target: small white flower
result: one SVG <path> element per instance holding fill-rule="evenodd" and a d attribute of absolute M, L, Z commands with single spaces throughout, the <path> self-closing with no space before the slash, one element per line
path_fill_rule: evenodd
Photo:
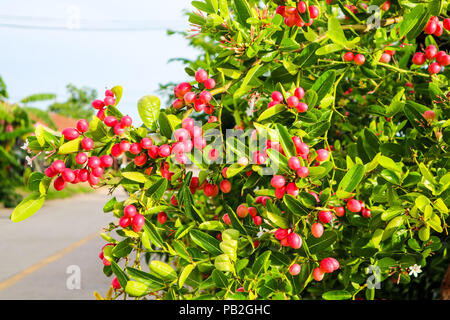
<path fill-rule="evenodd" d="M 28 156 L 27 155 L 25 159 L 26 161 L 28 166 L 32 167 L 32 159 Z"/>
<path fill-rule="evenodd" d="M 263 237 L 261 236 L 268 231 L 270 230 L 264 229 L 260 226 L 259 231 L 257 234 L 257 237 L 259 238 Z"/>
<path fill-rule="evenodd" d="M 26 139 L 23 146 L 21 146 L 21 149 L 26 150 L 28 149 L 28 145 L 29 143 L 27 139 Z"/>
<path fill-rule="evenodd" d="M 409 270 L 409 275 L 414 275 L 415 278 L 416 276 L 417 278 L 418 274 L 422 272 L 421 267 L 421 266 L 416 264 L 412 266 L 409 268 L 410 272 Z"/>

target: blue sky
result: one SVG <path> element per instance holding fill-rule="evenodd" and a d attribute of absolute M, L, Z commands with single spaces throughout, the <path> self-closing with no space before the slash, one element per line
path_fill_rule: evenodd
<path fill-rule="evenodd" d="M 36 1 L 14 0 L 1 0 L 0 5 L 0 37 L 2 41 L 2 48 L 0 52 L 0 74 L 6 83 L 11 101 L 16 101 L 30 94 L 44 92 L 55 93 L 61 102 L 67 95 L 65 87 L 68 83 L 95 88 L 101 96 L 105 89 L 119 84 L 124 87 L 124 95 L 119 107 L 122 112 L 130 115 L 140 123 L 136 105 L 138 99 L 145 94 L 155 94 L 159 83 L 176 82 L 188 79 L 184 72 L 182 64 L 178 62 L 166 63 L 170 58 L 179 57 L 194 58 L 198 52 L 188 46 L 188 41 L 180 36 L 167 36 L 166 29 L 185 30 L 190 26 L 182 10 L 193 10 L 188 0 L 172 0 L 167 2 L 170 6 L 162 6 L 163 1 L 149 0 L 94 0 L 42 0 Z M 116 31 L 99 31 L 98 29 L 113 29 Z M 70 30 L 68 26 L 79 28 Z"/>

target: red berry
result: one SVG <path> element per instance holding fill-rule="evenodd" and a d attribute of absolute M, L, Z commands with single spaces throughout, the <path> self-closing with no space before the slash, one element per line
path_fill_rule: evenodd
<path fill-rule="evenodd" d="M 257 216 L 253 217 L 254 224 L 257 226 L 261 225 L 262 221 L 262 218 L 260 216 Z"/>
<path fill-rule="evenodd" d="M 445 18 L 443 21 L 443 27 L 448 31 L 450 31 L 450 18 Z"/>
<path fill-rule="evenodd" d="M 102 168 L 103 167 L 108 167 L 112 166 L 113 162 L 114 161 L 112 157 L 108 155 L 102 155 L 100 158 Z"/>
<path fill-rule="evenodd" d="M 297 170 L 297 175 L 302 178 L 306 178 L 309 174 L 309 169 L 306 167 L 303 166 L 301 167 Z"/>
<path fill-rule="evenodd" d="M 124 216 L 131 218 L 135 216 L 137 212 L 137 210 L 135 206 L 131 204 L 124 207 Z"/>
<path fill-rule="evenodd" d="M 442 25 L 440 25 L 442 24 L 438 22 L 437 24 L 436 22 L 436 31 L 432 34 L 434 35 L 438 37 L 439 37 L 443 34 L 443 30 L 444 30 Z"/>
<path fill-rule="evenodd" d="M 271 180 L 271 185 L 275 188 L 279 188 L 284 187 L 286 182 L 284 177 L 280 175 L 275 175 Z"/>
<path fill-rule="evenodd" d="M 383 63 L 387 63 L 391 60 L 391 56 L 389 54 L 385 53 L 383 53 L 380 58 L 379 61 Z"/>
<path fill-rule="evenodd" d="M 362 216 L 365 218 L 370 218 L 371 216 L 371 211 L 365 208 L 363 208 L 362 211 Z"/>
<path fill-rule="evenodd" d="M 78 153 L 75 158 L 76 163 L 82 165 L 80 164 L 84 164 L 88 159 L 88 157 L 86 153 Z"/>
<path fill-rule="evenodd" d="M 134 158 L 134 162 L 136 166 L 142 166 L 146 164 L 147 160 L 147 156 L 144 152 L 143 154 L 138 155 Z"/>
<path fill-rule="evenodd" d="M 53 172 L 57 173 L 61 173 L 65 168 L 65 163 L 61 160 L 56 160 L 52 163 L 51 167 L 53 171 Z"/>
<path fill-rule="evenodd" d="M 309 6 L 309 8 L 310 18 L 314 19 L 318 17 L 319 15 L 319 9 L 315 6 L 311 5 L 313 6 Z"/>
<path fill-rule="evenodd" d="M 80 119 L 77 123 L 77 130 L 82 133 L 87 132 L 89 129 L 89 125 L 88 121 L 84 119 Z"/>
<path fill-rule="evenodd" d="M 275 194 L 276 198 L 281 199 L 285 195 L 286 191 L 286 187 L 284 186 L 280 188 L 276 188 L 275 190 Z"/>
<path fill-rule="evenodd" d="M 333 261 L 329 258 L 325 258 L 321 260 L 320 265 L 320 269 L 325 273 L 332 273 L 335 269 L 335 265 Z"/>
<path fill-rule="evenodd" d="M 298 170 L 301 166 L 300 160 L 296 157 L 290 157 L 288 161 L 288 165 L 291 170 Z"/>
<path fill-rule="evenodd" d="M 354 54 L 351 52 L 346 52 L 343 57 L 344 59 L 344 61 L 348 61 L 349 62 L 354 60 Z"/>
<path fill-rule="evenodd" d="M 132 143 L 129 148 L 129 152 L 135 155 L 139 154 L 142 150 L 140 143 L 134 142 L 136 143 Z"/>
<path fill-rule="evenodd" d="M 122 127 L 121 123 L 117 123 L 114 127 L 113 130 L 116 135 L 120 136 L 124 134 L 125 130 L 123 126 Z"/>
<path fill-rule="evenodd" d="M 55 190 L 60 191 L 65 188 L 65 183 L 66 183 L 62 176 L 57 177 L 54 181 L 54 186 Z"/>
<path fill-rule="evenodd" d="M 315 238 L 319 238 L 323 235 L 324 229 L 323 225 L 320 223 L 314 223 L 311 228 L 311 232 L 312 234 Z"/>
<path fill-rule="evenodd" d="M 126 152 L 130 150 L 131 145 L 128 141 L 124 140 L 122 140 L 118 145 L 120 153 Z M 140 152 L 141 151 L 139 150 L 136 154 Z"/>
<path fill-rule="evenodd" d="M 276 239 L 281 241 L 282 240 L 286 238 L 289 234 L 288 230 L 286 229 L 284 229 L 280 228 L 276 230 L 274 234 Z"/>
<path fill-rule="evenodd" d="M 113 106 L 115 103 L 115 99 L 111 96 L 106 96 L 104 100 L 103 101 L 106 107 L 107 106 Z"/>
<path fill-rule="evenodd" d="M 101 177 L 103 173 L 103 171 L 104 171 L 102 167 L 97 167 L 91 170 L 91 174 L 96 177 Z"/>
<path fill-rule="evenodd" d="M 171 149 L 169 145 L 165 144 L 159 147 L 159 156 L 163 157 L 167 157 L 170 156 L 171 152 Z"/>
<path fill-rule="evenodd" d="M 80 182 L 86 182 L 88 179 L 89 175 L 89 171 L 86 169 L 81 169 L 78 174 L 78 178 Z"/>
<path fill-rule="evenodd" d="M 325 224 L 331 222 L 333 218 L 333 216 L 331 212 L 329 211 L 320 211 L 318 215 L 319 220 L 323 223 Z"/>
<path fill-rule="evenodd" d="M 440 72 L 441 71 L 441 67 L 438 62 L 434 62 L 430 64 L 428 70 L 430 74 L 436 74 Z"/>
<path fill-rule="evenodd" d="M 336 216 L 340 217 L 344 216 L 345 212 L 345 208 L 342 206 L 340 207 L 336 207 L 334 208 Z"/>
<path fill-rule="evenodd" d="M 79 133 L 75 128 L 67 128 L 62 131 L 62 133 L 63 135 L 66 140 L 73 140 L 78 138 L 80 134 Z"/>
<path fill-rule="evenodd" d="M 255 217 L 257 214 L 257 209 L 254 207 L 250 207 L 249 206 L 248 211 L 251 217 Z"/>
<path fill-rule="evenodd" d="M 230 181 L 226 180 L 222 180 L 220 184 L 220 188 L 223 193 L 229 193 L 231 190 L 231 185 Z"/>
<path fill-rule="evenodd" d="M 319 161 L 323 161 L 327 160 L 329 156 L 329 152 L 325 149 L 321 149 L 317 150 L 317 158 L 315 158 Z"/>
<path fill-rule="evenodd" d="M 429 60 L 431 60 L 435 58 L 438 52 L 438 51 L 437 47 L 433 45 L 430 45 L 426 47 L 425 52 L 425 57 Z"/>
<path fill-rule="evenodd" d="M 356 213 L 361 211 L 361 206 L 360 202 L 354 199 L 350 199 L 347 203 L 347 207 L 349 211 Z"/>
<path fill-rule="evenodd" d="M 246 204 L 242 204 L 240 205 L 239 205 L 236 211 L 237 215 L 241 218 L 245 218 L 248 214 L 248 208 Z"/>
<path fill-rule="evenodd" d="M 316 281 L 320 281 L 322 280 L 324 276 L 324 272 L 318 267 L 316 268 L 315 268 L 313 272 L 313 276 Z"/>
<path fill-rule="evenodd" d="M 418 53 L 415 53 L 412 59 L 413 64 L 418 65 L 423 65 L 425 62 L 425 54 L 421 52 L 416 52 Z"/>
<path fill-rule="evenodd" d="M 389 0 L 385 2 L 384 2 L 382 6 L 381 5 L 381 10 L 385 11 L 389 10 L 390 6 L 390 2 Z"/>
<path fill-rule="evenodd" d="M 120 121 L 120 123 L 123 128 L 130 127 L 132 124 L 132 118 L 130 116 L 126 115 L 125 117 L 124 115 Z"/>
<path fill-rule="evenodd" d="M 287 105 L 292 108 L 296 108 L 297 107 L 299 103 L 299 100 L 295 95 L 290 97 L 287 100 Z"/>
<path fill-rule="evenodd" d="M 289 273 L 294 276 L 298 275 L 299 274 L 301 270 L 301 266 L 300 265 L 296 263 L 297 264 L 292 264 L 289 269 Z"/>
<path fill-rule="evenodd" d="M 284 99 L 282 93 L 278 91 L 273 91 L 275 92 L 272 92 L 271 96 L 272 100 L 278 102 L 282 102 Z"/>
<path fill-rule="evenodd" d="M 102 121 L 104 121 L 105 117 L 106 117 L 105 112 L 105 110 L 103 109 L 101 109 L 97 112 L 96 117 L 98 118 Z"/>
<path fill-rule="evenodd" d="M 290 233 L 287 238 L 288 244 L 294 249 L 299 249 L 302 245 L 302 240 L 300 236 L 298 234 L 294 233 Z"/>
<path fill-rule="evenodd" d="M 354 58 L 354 60 L 355 64 L 359 65 L 363 65 L 365 61 L 365 59 L 364 55 L 360 54 L 357 54 Z"/>
<path fill-rule="evenodd" d="M 101 163 L 100 159 L 96 156 L 93 156 L 89 158 L 88 163 L 88 167 L 92 169 L 99 167 L 100 167 Z"/>
<path fill-rule="evenodd" d="M 153 145 L 149 148 L 148 153 L 149 157 L 153 159 L 155 159 L 159 157 L 159 147 L 155 145 Z"/>
<path fill-rule="evenodd" d="M 438 23 L 430 19 L 426 25 L 424 31 L 428 34 L 432 34 L 436 32 Z"/>
<path fill-rule="evenodd" d="M 189 131 L 183 128 L 179 128 L 181 129 L 177 129 L 174 133 L 175 140 L 180 141 L 180 142 L 185 141 L 191 138 L 190 137 Z"/>
<path fill-rule="evenodd" d="M 186 82 L 183 82 L 179 84 L 174 88 L 174 93 L 177 98 L 182 99 L 183 99 L 184 95 L 191 90 L 191 86 L 190 84 Z"/>
<path fill-rule="evenodd" d="M 195 80 L 200 83 L 204 83 L 208 78 L 208 73 L 203 69 L 198 69 L 195 74 Z"/>
<path fill-rule="evenodd" d="M 231 225 L 231 221 L 229 215 L 226 213 L 222 218 L 223 222 L 228 225 Z"/>
<path fill-rule="evenodd" d="M 308 106 L 307 104 L 303 102 L 299 102 L 299 103 L 296 108 L 298 112 L 302 113 L 307 111 L 308 110 Z"/>
<path fill-rule="evenodd" d="M 114 127 L 118 122 L 118 120 L 113 116 L 106 116 L 104 120 L 105 125 L 110 127 Z"/>
<path fill-rule="evenodd" d="M 153 143 L 152 139 L 146 137 L 144 138 L 140 141 L 140 145 L 142 149 L 148 150 L 153 144 Z"/>
<path fill-rule="evenodd" d="M 159 224 L 161 224 L 161 225 L 166 223 L 167 219 L 167 214 L 164 212 L 160 212 L 159 214 L 158 212 L 157 219 Z"/>
<path fill-rule="evenodd" d="M 46 167 L 45 174 L 48 177 L 53 177 L 58 174 L 56 173 L 58 172 L 54 172 L 51 166 L 47 168 Z"/>
<path fill-rule="evenodd" d="M 202 91 L 199 95 L 199 100 L 205 104 L 209 103 L 211 101 L 212 97 L 211 93 L 208 91 Z"/>
<path fill-rule="evenodd" d="M 132 228 L 135 232 L 139 232 L 142 230 L 143 226 L 145 223 L 145 218 L 144 216 L 140 214 L 136 214 L 133 218 L 131 224 L 132 224 Z"/>
<path fill-rule="evenodd" d="M 69 169 L 70 168 L 66 168 L 62 171 L 61 176 L 64 180 L 64 181 L 68 182 L 72 182 L 75 178 L 75 174 L 74 174 L 73 170 Z"/>
<path fill-rule="evenodd" d="M 299 193 L 299 189 L 294 182 L 291 182 L 287 184 L 286 189 L 286 193 L 293 196 L 293 197 L 297 197 Z"/>
<path fill-rule="evenodd" d="M 297 3 L 297 9 L 300 14 L 302 14 L 306 12 L 307 6 L 305 2 L 303 1 L 301 1 Z"/>
<path fill-rule="evenodd" d="M 121 288 L 121 286 L 117 278 L 118 277 L 114 277 L 114 278 L 111 283 L 111 287 L 112 285 L 113 289 L 117 289 L 116 290 Z"/>
<path fill-rule="evenodd" d="M 96 109 L 100 109 L 99 110 L 103 108 L 105 106 L 103 101 L 101 100 L 95 100 L 92 102 L 92 106 Z"/>
<path fill-rule="evenodd" d="M 114 96 L 114 94 L 112 90 L 107 89 L 106 91 L 105 89 L 105 96 L 115 97 Z"/>
<path fill-rule="evenodd" d="M 87 137 L 86 137 L 82 139 L 81 143 L 81 147 L 85 150 L 91 150 L 93 148 L 94 144 L 93 140 L 91 138 Z"/>
<path fill-rule="evenodd" d="M 205 88 L 209 90 L 213 89 L 215 87 L 216 83 L 214 79 L 212 78 L 208 78 L 204 83 Z"/>
<path fill-rule="evenodd" d="M 128 227 L 131 223 L 131 219 L 128 217 L 124 216 L 119 219 L 119 225 L 123 228 L 124 228 Z"/>

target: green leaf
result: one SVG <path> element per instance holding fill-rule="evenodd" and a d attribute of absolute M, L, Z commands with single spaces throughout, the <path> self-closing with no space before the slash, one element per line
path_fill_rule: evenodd
<path fill-rule="evenodd" d="M 116 257 L 120 258 L 128 256 L 131 252 L 133 248 L 131 247 L 128 239 L 125 239 L 117 244 L 112 250 L 112 255 Z"/>
<path fill-rule="evenodd" d="M 166 263 L 157 260 L 153 260 L 152 262 L 151 260 L 149 267 L 151 272 L 155 274 L 155 276 L 156 276 L 162 279 L 162 280 L 173 281 L 177 279 L 177 275 L 175 271 L 171 266 Z"/>
<path fill-rule="evenodd" d="M 264 252 L 257 258 L 256 259 L 252 267 L 252 270 L 253 274 L 258 275 L 268 263 L 271 253 L 272 252 L 268 250 Z"/>
<path fill-rule="evenodd" d="M 236 20 L 241 24 L 246 27 L 250 27 L 246 20 L 252 16 L 248 2 L 245 0 L 235 0 L 232 2 L 234 11 L 236 16 Z"/>
<path fill-rule="evenodd" d="M 39 189 L 40 183 L 43 178 L 45 178 L 45 174 L 44 174 L 40 172 L 33 172 L 28 178 L 28 186 L 31 191 L 39 191 Z"/>
<path fill-rule="evenodd" d="M 322 298 L 325 300 L 347 300 L 352 298 L 352 294 L 347 291 L 343 290 L 336 290 L 332 291 L 329 291 L 322 294 Z"/>
<path fill-rule="evenodd" d="M 295 215 L 300 216 L 305 216 L 309 214 L 308 210 L 294 197 L 291 195 L 286 195 L 283 197 L 283 201 L 291 212 Z"/>
<path fill-rule="evenodd" d="M 388 169 L 401 173 L 402 171 L 392 159 L 381 155 L 378 160 L 379 165 L 380 165 L 385 168 Z"/>
<path fill-rule="evenodd" d="M 300 44 L 298 43 L 293 39 L 289 38 L 284 38 L 286 39 L 283 39 L 280 45 L 280 50 L 285 51 L 292 51 L 297 50 L 300 48 Z"/>
<path fill-rule="evenodd" d="M 41 147 L 43 147 L 45 144 L 44 129 L 42 125 L 38 125 L 35 130 L 35 135 L 38 142 Z"/>
<path fill-rule="evenodd" d="M 190 264 L 186 266 L 185 266 L 179 277 L 178 282 L 179 288 L 182 288 L 184 283 L 189 276 L 192 271 L 194 270 L 195 266 L 195 264 Z"/>
<path fill-rule="evenodd" d="M 269 119 L 277 115 L 283 111 L 287 110 L 287 106 L 283 104 L 278 104 L 274 106 L 265 110 L 261 113 L 257 120 L 259 122 Z"/>
<path fill-rule="evenodd" d="M 330 246 L 336 242 L 337 237 L 337 233 L 334 231 L 325 231 L 322 236 L 323 237 L 317 238 L 311 237 L 307 239 L 307 243 L 309 250 L 311 254 L 316 254 L 320 252 L 330 248 Z"/>
<path fill-rule="evenodd" d="M 267 211 L 267 215 L 268 219 L 274 223 L 277 226 L 285 229 L 289 227 L 289 225 L 287 219 L 283 217 L 273 213 L 269 211 Z"/>
<path fill-rule="evenodd" d="M 345 175 L 340 182 L 337 190 L 340 191 L 342 190 L 348 192 L 352 192 L 358 185 L 361 181 L 364 175 L 364 171 L 365 169 L 364 165 L 359 164 L 355 164 Z"/>
<path fill-rule="evenodd" d="M 289 158 L 296 155 L 296 151 L 295 146 L 292 140 L 292 138 L 288 131 L 286 127 L 278 123 L 276 125 L 279 135 L 281 144 L 283 149 L 286 154 L 286 156 L 289 160 Z"/>
<path fill-rule="evenodd" d="M 114 86 L 111 90 L 114 94 L 115 98 L 115 102 L 114 106 L 117 106 L 121 99 L 123 94 L 123 87 L 119 85 L 118 86 Z"/>
<path fill-rule="evenodd" d="M 11 221 L 15 222 L 19 222 L 24 220 L 28 218 L 38 211 L 42 206 L 45 200 L 45 196 L 41 196 L 40 192 L 34 192 L 21 201 L 17 206 L 12 213 L 10 217 Z"/>
<path fill-rule="evenodd" d="M 210 231 L 223 231 L 225 228 L 222 222 L 218 221 L 205 221 L 199 225 L 199 229 Z"/>
<path fill-rule="evenodd" d="M 147 95 L 143 97 L 138 101 L 138 111 L 142 121 L 146 127 L 152 130 L 156 130 L 156 122 L 159 116 L 160 108 L 160 101 L 158 97 L 151 95 Z"/>
<path fill-rule="evenodd" d="M 148 179 L 149 178 L 145 175 L 139 172 L 121 172 L 121 175 L 125 178 L 134 181 L 142 183 L 145 183 Z"/>
<path fill-rule="evenodd" d="M 131 296 L 135 297 L 139 297 L 148 294 L 149 290 L 149 287 L 146 285 L 140 282 L 134 281 L 128 281 L 126 284 L 125 288 L 125 292 Z"/>
<path fill-rule="evenodd" d="M 318 49 L 317 48 L 316 55 L 326 55 L 334 52 L 339 51 L 343 49 L 343 46 L 339 44 L 330 44 L 323 46 Z"/>
<path fill-rule="evenodd" d="M 336 17 L 333 16 L 328 19 L 328 22 L 327 37 L 337 45 L 339 45 L 343 47 L 347 47 L 348 46 L 348 42 L 346 38 L 343 30 L 339 21 Z"/>
<path fill-rule="evenodd" d="M 146 233 L 151 242 L 155 245 L 161 248 L 164 248 L 164 241 L 154 225 L 150 220 L 146 219 L 145 218 L 145 223 L 143 227 L 144 233 Z"/>
<path fill-rule="evenodd" d="M 329 70 L 325 72 L 314 82 L 314 83 L 311 89 L 315 91 L 317 94 L 318 99 L 316 100 L 320 103 L 333 86 L 336 78 L 336 71 L 334 70 Z"/>
<path fill-rule="evenodd" d="M 228 279 L 223 272 L 216 269 L 214 271 L 213 269 L 212 275 L 211 275 L 215 283 L 218 288 L 227 288 L 228 286 Z"/>
<path fill-rule="evenodd" d="M 127 285 L 128 280 L 129 282 L 129 278 L 128 276 L 117 263 L 113 260 L 111 260 L 111 268 L 113 272 L 116 276 L 122 288 L 125 288 Z"/>
<path fill-rule="evenodd" d="M 82 137 L 79 137 L 79 138 L 69 141 L 61 145 L 58 150 L 58 154 L 62 155 L 67 154 L 74 153 L 78 151 L 80 147 L 80 142 L 81 144 Z"/>
<path fill-rule="evenodd" d="M 172 135 L 174 130 L 174 128 L 171 123 L 168 117 L 165 113 L 166 112 L 161 112 L 159 115 L 158 122 L 161 134 L 167 138 L 168 139 L 172 139 Z"/>
<path fill-rule="evenodd" d="M 218 255 L 222 253 L 221 248 L 220 250 L 219 243 L 220 243 L 217 239 L 213 237 L 208 234 L 198 230 L 192 229 L 189 233 L 191 238 L 193 242 L 211 254 L 216 255 Z"/>

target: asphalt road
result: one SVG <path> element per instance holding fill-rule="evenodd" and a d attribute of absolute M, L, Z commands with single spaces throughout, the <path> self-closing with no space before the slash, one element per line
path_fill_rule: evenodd
<path fill-rule="evenodd" d="M 102 207 L 110 197 L 104 190 L 95 193 L 79 195 L 67 199 L 48 201 L 35 215 L 24 221 L 15 224 L 8 219 L 12 210 L 0 209 L 0 299 L 94 299 L 93 292 L 97 291 L 104 296 L 110 286 L 111 278 L 106 277 L 102 271 L 102 262 L 98 257 L 101 247 L 106 243 L 99 235 L 101 228 L 111 222 L 112 213 L 103 213 Z M 115 196 L 123 199 L 125 195 L 120 193 Z"/>

